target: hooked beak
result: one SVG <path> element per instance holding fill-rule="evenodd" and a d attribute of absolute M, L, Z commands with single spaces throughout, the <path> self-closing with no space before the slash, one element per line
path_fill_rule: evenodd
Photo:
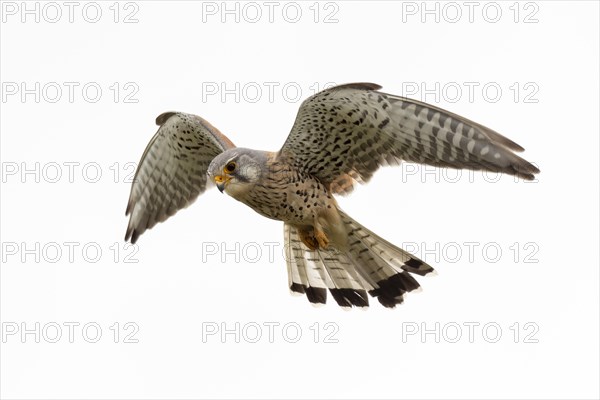
<path fill-rule="evenodd" d="M 232 178 L 221 176 L 223 175 L 218 175 L 214 177 L 214 180 L 218 189 L 222 194 L 224 190 L 226 185 L 229 181 Z"/>

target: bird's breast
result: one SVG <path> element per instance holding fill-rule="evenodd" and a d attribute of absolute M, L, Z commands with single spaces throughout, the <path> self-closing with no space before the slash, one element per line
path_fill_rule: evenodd
<path fill-rule="evenodd" d="M 247 205 L 265 217 L 299 225 L 313 225 L 314 220 L 325 210 L 335 207 L 335 202 L 325 185 L 310 175 L 301 173 L 288 166 L 271 168 L 270 173 L 265 175 L 252 189 L 243 201 Z"/>

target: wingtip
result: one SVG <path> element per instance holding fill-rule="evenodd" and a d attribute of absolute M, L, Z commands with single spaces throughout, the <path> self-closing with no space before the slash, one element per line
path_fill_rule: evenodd
<path fill-rule="evenodd" d="M 518 163 L 513 164 L 511 169 L 515 170 L 513 174 L 525 180 L 532 181 L 536 179 L 535 175 L 541 172 L 539 168 L 531 163 L 525 160 L 520 158 Z"/>
<path fill-rule="evenodd" d="M 527 181 L 534 181 L 536 178 L 537 177 L 533 174 L 527 173 L 519 173 L 518 176 L 523 179 Z"/>
<path fill-rule="evenodd" d="M 137 230 L 134 229 L 132 234 L 131 237 L 131 243 L 134 244 L 137 242 L 139 237 L 141 233 Z"/>
<path fill-rule="evenodd" d="M 135 244 L 139 238 L 140 234 L 137 230 L 131 227 L 128 227 L 124 239 L 125 242 L 130 242 L 131 244 Z"/>

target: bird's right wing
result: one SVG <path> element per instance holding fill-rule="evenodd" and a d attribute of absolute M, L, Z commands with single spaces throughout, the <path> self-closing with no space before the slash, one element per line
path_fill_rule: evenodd
<path fill-rule="evenodd" d="M 179 210 L 190 205 L 206 188 L 208 167 L 213 158 L 227 149 L 235 147 L 229 139 L 201 117 L 190 114 L 175 112 L 166 112 L 157 117 L 156 122 L 160 127 L 146 148 L 138 165 L 126 211 L 126 216 L 131 214 L 124 240 L 134 243 L 143 232 L 173 215 Z"/>

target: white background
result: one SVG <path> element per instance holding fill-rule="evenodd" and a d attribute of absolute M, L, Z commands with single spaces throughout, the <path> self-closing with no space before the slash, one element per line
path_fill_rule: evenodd
<path fill-rule="evenodd" d="M 238 14 L 222 15 L 222 3 L 140 1 L 129 4 L 98 3 L 103 15 L 93 24 L 95 7 L 79 2 L 69 23 L 69 7 L 57 2 L 62 17 L 56 23 L 56 10 L 35 2 L 26 3 L 39 14 L 23 14 L 21 2 L 2 2 L 1 53 L 2 262 L 1 273 L 1 394 L 3 398 L 180 398 L 228 397 L 477 398 L 598 398 L 598 207 L 599 11 L 597 2 L 477 3 L 470 20 L 466 4 L 426 3 L 437 14 L 423 14 L 423 3 L 359 2 L 320 3 L 316 23 L 314 2 L 298 4 L 303 14 L 295 24 L 294 4 L 277 3 L 270 23 L 267 4 L 257 3 L 263 17 L 254 23 L 256 7 L 237 3 Z M 289 296 L 282 247 L 282 223 L 263 218 L 215 190 L 207 191 L 193 206 L 141 236 L 136 254 L 122 242 L 127 222 L 124 213 L 130 187 L 126 163 L 137 161 L 156 129 L 154 118 L 163 111 L 176 110 L 202 115 L 241 146 L 277 151 L 285 139 L 300 104 L 293 89 L 301 87 L 303 99 L 328 82 L 342 82 L 372 81 L 384 85 L 384 91 L 423 99 L 492 127 L 528 149 L 523 155 L 543 170 L 536 182 L 525 183 L 506 176 L 437 172 L 407 166 L 379 171 L 371 182 L 339 202 L 348 213 L 386 239 L 410 249 L 436 267 L 439 276 L 419 279 L 425 291 L 407 296 L 406 303 L 391 311 L 372 301 L 369 311 L 344 312 L 332 300 L 323 308 L 312 308 L 305 298 Z M 208 327 L 235 329 L 239 322 L 239 335 L 207 335 Z M 236 254 L 206 254 L 209 244 L 239 250 Z M 94 329 L 81 333 L 88 322 L 100 326 L 103 335 L 93 344 Z M 408 92 L 422 83 L 439 95 Z M 40 323 L 39 344 L 34 333 L 21 337 L 21 328 L 34 329 Z M 125 343 L 124 335 L 137 326 L 136 343 Z M 71 344 L 65 323 L 78 323 Z M 62 327 L 62 337 L 53 344 L 55 323 Z M 77 242 L 72 260 L 64 242 Z M 272 260 L 264 242 L 277 242 Z M 271 343 L 266 323 L 277 323 Z M 65 82 L 75 82 L 72 103 Z M 221 83 L 235 92 L 222 98 Z M 75 163 L 73 180 L 67 175 L 69 162 Z M 470 339 L 467 323 L 479 324 Z M 476 84 L 472 99 L 464 82 Z M 21 83 L 33 91 L 22 98 Z M 119 323 L 120 334 L 115 344 L 114 323 Z M 276 85 L 271 99 L 265 82 Z M 462 95 L 441 90 L 462 87 Z M 263 335 L 253 344 L 258 325 Z M 97 85 L 103 94 L 93 103 Z M 93 85 L 85 98 L 81 87 Z M 94 248 L 103 251 L 95 263 Z M 496 7 L 503 12 L 494 24 Z M 102 176 L 93 183 L 98 165 Z M 121 89 L 115 101 L 115 81 Z"/>

